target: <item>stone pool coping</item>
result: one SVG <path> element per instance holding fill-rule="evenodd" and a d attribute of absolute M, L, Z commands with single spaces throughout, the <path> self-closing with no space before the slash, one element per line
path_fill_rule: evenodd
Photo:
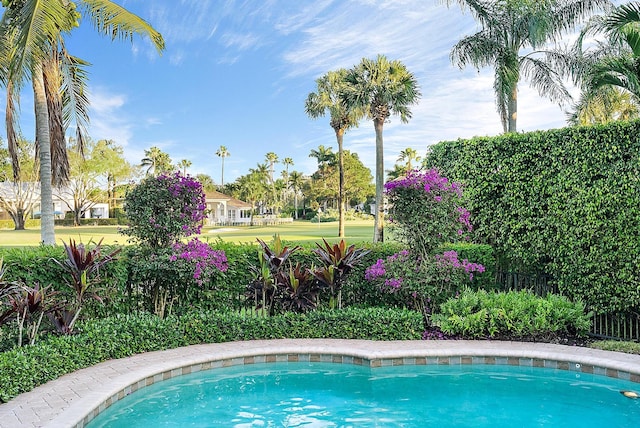
<path fill-rule="evenodd" d="M 640 383 L 640 355 L 636 355 L 554 344 L 493 341 L 380 341 L 329 339 L 279 339 L 196 345 L 164 351 L 151 352 L 117 360 L 112 360 L 68 374 L 25 393 L 0 406 L 0 427 L 82 427 L 103 410 L 119 399 L 150 384 L 176 376 L 202 370 L 235 365 L 282 361 L 316 361 L 364 365 L 372 367 L 418 364 L 501 364 L 555 368 L 609 376 Z"/>

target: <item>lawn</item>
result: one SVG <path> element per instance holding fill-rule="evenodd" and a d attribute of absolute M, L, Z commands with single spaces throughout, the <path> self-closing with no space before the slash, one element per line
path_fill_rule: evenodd
<path fill-rule="evenodd" d="M 338 222 L 319 223 L 306 221 L 296 221 L 292 223 L 273 226 L 221 227 L 206 227 L 202 229 L 201 239 L 211 241 L 220 239 L 226 242 L 233 242 L 240 243 L 255 242 L 257 237 L 267 242 L 271 240 L 274 234 L 278 233 L 283 240 L 301 242 L 309 241 L 316 242 L 324 238 L 329 242 L 337 240 L 338 228 Z M 56 241 L 60 243 L 73 239 L 79 242 L 87 243 L 92 241 L 96 242 L 103 238 L 105 244 L 127 244 L 127 237 L 119 233 L 120 226 L 82 226 L 78 227 L 55 227 Z M 40 230 L 36 228 L 19 231 L 6 229 L 0 230 L 0 247 L 37 246 L 40 241 Z M 353 242 L 372 241 L 374 225 L 373 220 L 353 220 L 345 223 L 345 240 L 349 243 Z"/>

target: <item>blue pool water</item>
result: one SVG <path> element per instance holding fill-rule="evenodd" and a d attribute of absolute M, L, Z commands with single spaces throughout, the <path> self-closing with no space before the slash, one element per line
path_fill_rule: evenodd
<path fill-rule="evenodd" d="M 403 427 L 604 427 L 608 428 L 640 426 L 640 401 L 624 397 L 619 390 L 640 391 L 639 384 L 607 377 L 560 370 L 500 365 L 406 366 L 374 368 L 345 364 L 299 362 L 244 365 L 189 374 L 151 385 L 118 401 L 90 423 L 88 428 L 109 427 Z"/>

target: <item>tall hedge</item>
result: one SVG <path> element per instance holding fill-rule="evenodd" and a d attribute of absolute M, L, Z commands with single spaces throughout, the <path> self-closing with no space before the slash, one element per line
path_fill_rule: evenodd
<path fill-rule="evenodd" d="M 436 167 L 446 176 L 463 183 L 477 236 L 485 243 L 493 245 L 500 257 L 514 268 L 549 273 L 555 278 L 561 292 L 571 297 L 581 297 L 590 307 L 599 312 L 623 311 L 640 308 L 640 122 L 635 121 L 588 127 L 580 127 L 444 142 L 433 146 L 426 162 L 428 167 Z"/>

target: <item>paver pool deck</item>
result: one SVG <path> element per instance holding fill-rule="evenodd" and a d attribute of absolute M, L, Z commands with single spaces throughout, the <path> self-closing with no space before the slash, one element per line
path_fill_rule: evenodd
<path fill-rule="evenodd" d="M 64 376 L 23 394 L 0 406 L 0 427 L 12 428 L 25 427 L 82 427 L 97 414 L 119 399 L 146 386 L 172 377 L 197 371 L 242 364 L 251 364 L 281 361 L 317 361 L 366 365 L 372 367 L 395 365 L 425 364 L 503 364 L 553 368 L 605 375 L 637 382 L 640 392 L 640 355 L 635 355 L 578 347 L 540 343 L 493 341 L 384 341 L 325 339 L 282 339 L 275 340 L 233 342 L 190 346 L 171 350 L 146 353 L 126 358 L 108 361 Z"/>

